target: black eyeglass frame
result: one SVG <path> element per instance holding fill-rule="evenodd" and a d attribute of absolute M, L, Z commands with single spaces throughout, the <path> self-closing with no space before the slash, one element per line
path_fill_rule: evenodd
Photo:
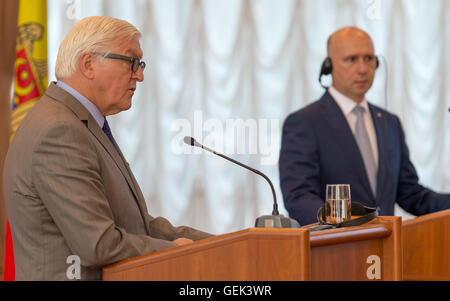
<path fill-rule="evenodd" d="M 127 61 L 131 62 L 131 69 L 133 73 L 137 72 L 139 68 L 139 65 L 142 69 L 143 72 L 146 66 L 146 63 L 137 58 L 130 57 L 112 53 L 96 52 L 92 52 L 93 54 L 101 56 L 105 58 L 116 59 L 124 60 Z"/>

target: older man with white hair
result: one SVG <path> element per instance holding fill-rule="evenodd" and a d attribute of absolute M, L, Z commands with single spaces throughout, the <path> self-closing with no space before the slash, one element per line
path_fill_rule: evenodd
<path fill-rule="evenodd" d="M 84 280 L 101 280 L 103 266 L 128 258 L 206 238 L 212 235 L 187 227 L 175 227 L 163 217 L 154 218 L 148 214 L 145 200 L 128 164 L 114 139 L 106 119 L 110 115 L 129 109 L 137 82 L 143 82 L 145 63 L 141 60 L 143 53 L 139 43 L 141 33 L 128 22 L 108 17 L 90 17 L 82 20 L 75 25 L 60 45 L 55 72 L 58 82 L 50 84 L 46 92 L 22 122 L 11 144 L 6 158 L 3 178 L 6 204 L 12 232 L 17 280 L 68 280 L 68 269 L 77 257 L 80 261 L 79 279 Z"/>

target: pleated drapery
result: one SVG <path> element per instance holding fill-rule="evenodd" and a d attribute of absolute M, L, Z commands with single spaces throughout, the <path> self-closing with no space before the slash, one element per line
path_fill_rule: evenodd
<path fill-rule="evenodd" d="M 147 65 L 144 82 L 139 84 L 130 110 L 108 118 L 116 139 L 129 162 L 143 191 L 151 215 L 165 216 L 177 225 L 190 225 L 216 234 L 254 226 L 255 217 L 272 212 L 272 197 L 270 188 L 262 178 L 213 155 L 183 144 L 183 136 L 188 135 L 213 148 L 264 172 L 272 179 L 276 188 L 281 213 L 285 213 L 279 188 L 277 160 L 280 146 L 282 124 L 288 114 L 318 99 L 324 91 L 317 81 L 320 66 L 326 55 L 326 42 L 329 35 L 342 26 L 355 25 L 367 31 L 372 37 L 381 62 L 373 87 L 367 95 L 368 100 L 398 115 L 404 127 L 412 159 L 423 184 L 438 191 L 450 192 L 450 134 L 446 131 L 450 126 L 450 115 L 446 110 L 450 106 L 449 71 L 450 35 L 450 3 L 445 0 L 350 0 L 284 1 L 198 0 L 70 1 L 48 0 L 49 79 L 54 80 L 54 64 L 59 43 L 77 20 L 90 15 L 107 15 L 128 20 L 143 32 L 141 44 Z"/>

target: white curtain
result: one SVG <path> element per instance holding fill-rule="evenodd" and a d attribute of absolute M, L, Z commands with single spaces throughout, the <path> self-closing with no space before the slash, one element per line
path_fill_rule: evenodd
<path fill-rule="evenodd" d="M 278 162 L 282 123 L 289 113 L 318 99 L 323 92 L 317 81 L 320 65 L 326 54 L 326 41 L 329 35 L 342 26 L 355 25 L 367 31 L 373 37 L 376 53 L 382 56 L 374 84 L 367 96 L 370 101 L 398 115 L 402 121 L 413 161 L 423 184 L 438 191 L 450 193 L 450 114 L 446 111 L 450 104 L 450 76 L 445 75 L 450 68 L 450 11 L 449 0 L 310 0 L 202 0 L 48 0 L 49 79 L 54 80 L 54 65 L 59 44 L 71 27 L 81 18 L 93 15 L 107 15 L 131 21 L 143 34 L 141 45 L 147 65 L 144 82 L 139 85 L 130 110 L 111 117 L 110 123 L 115 137 L 128 160 L 146 198 L 150 214 L 169 218 L 176 225 L 188 225 L 216 234 L 252 227 L 256 217 L 272 212 L 272 196 L 270 188 L 263 178 L 209 153 L 183 145 L 183 136 L 192 136 L 205 145 L 264 172 L 274 183 L 281 213 L 286 215 L 279 187 Z"/>

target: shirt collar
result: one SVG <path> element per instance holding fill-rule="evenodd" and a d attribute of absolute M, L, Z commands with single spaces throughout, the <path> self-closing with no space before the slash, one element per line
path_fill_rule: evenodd
<path fill-rule="evenodd" d="M 89 112 L 94 118 L 100 127 L 101 128 L 103 127 L 105 118 L 95 104 L 94 105 L 91 101 L 76 90 L 67 84 L 60 80 L 58 80 L 56 84 L 56 85 L 64 90 L 70 94 L 80 102 Z"/>
<path fill-rule="evenodd" d="M 344 95 L 337 90 L 331 85 L 328 89 L 328 91 L 341 109 L 345 116 L 346 116 L 352 112 L 353 110 L 358 104 L 354 101 L 348 97 Z M 369 108 L 367 100 L 364 98 L 362 102 L 359 105 L 365 109 L 365 112 L 369 112 Z"/>

